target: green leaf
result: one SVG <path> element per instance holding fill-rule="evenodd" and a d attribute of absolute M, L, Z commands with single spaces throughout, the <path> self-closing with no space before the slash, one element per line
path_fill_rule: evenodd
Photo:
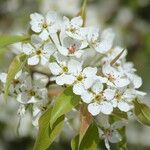
<path fill-rule="evenodd" d="M 75 136 L 71 141 L 71 146 L 72 150 L 78 150 L 79 139 L 79 135 Z"/>
<path fill-rule="evenodd" d="M 50 118 L 52 110 L 52 108 L 49 108 L 41 117 L 39 120 L 39 132 L 35 143 L 34 148 L 33 150 L 46 150 L 52 143 L 58 135 L 63 127 L 64 123 L 64 116 L 59 117 L 55 123 L 54 124 L 53 128 L 51 130 L 50 125 Z"/>
<path fill-rule="evenodd" d="M 143 103 L 142 103 L 137 99 L 136 99 L 133 101 L 134 105 L 134 112 L 139 122 L 140 122 L 146 125 L 150 126 L 150 108 L 146 105 Z"/>
<path fill-rule="evenodd" d="M 86 18 L 86 12 L 87 4 L 87 0 L 83 0 L 83 3 L 80 11 L 79 16 L 81 16 L 83 20 L 83 26 L 85 26 Z"/>
<path fill-rule="evenodd" d="M 85 134 L 83 138 L 79 147 L 79 150 L 96 150 L 97 146 L 99 142 L 99 135 L 97 125 L 96 127 L 95 123 L 92 123 Z"/>
<path fill-rule="evenodd" d="M 9 92 L 9 88 L 13 79 L 14 79 L 16 74 L 22 69 L 26 61 L 27 57 L 26 55 L 22 54 L 18 55 L 13 59 L 13 60 L 9 67 L 8 72 L 8 73 L 5 85 L 4 93 L 4 97 L 6 100 Z"/>
<path fill-rule="evenodd" d="M 127 150 L 127 145 L 126 132 L 126 127 L 122 127 L 124 128 L 119 129 L 119 132 L 122 137 L 122 139 L 118 144 L 118 150 Z"/>
<path fill-rule="evenodd" d="M 110 63 L 112 65 L 114 65 L 121 56 L 125 50 L 124 48 Z"/>
<path fill-rule="evenodd" d="M 112 115 L 113 115 L 118 118 L 123 118 L 128 119 L 127 113 L 121 111 L 117 108 L 116 107 L 113 111 Z"/>
<path fill-rule="evenodd" d="M 79 104 L 80 96 L 75 95 L 72 91 L 72 87 L 69 87 L 65 89 L 56 99 L 56 101 L 53 107 L 52 113 L 51 116 L 50 123 L 51 127 L 52 127 L 55 121 L 61 116 L 67 113 L 73 109 L 71 108 L 73 108 Z"/>
<path fill-rule="evenodd" d="M 21 36 L 17 35 L 0 35 L 0 48 L 4 47 L 11 44 L 24 41 L 27 41 L 31 38 L 28 36 L 24 36 L 26 35 Z"/>

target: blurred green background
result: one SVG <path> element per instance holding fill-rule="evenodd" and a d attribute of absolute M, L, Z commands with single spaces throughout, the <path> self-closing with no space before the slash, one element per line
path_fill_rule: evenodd
<path fill-rule="evenodd" d="M 134 62 L 137 72 L 143 79 L 143 85 L 141 89 L 147 93 L 147 95 L 143 101 L 150 105 L 150 27 L 150 0 L 89 0 L 87 12 L 87 24 L 90 25 L 100 24 L 101 28 L 107 27 L 111 27 L 115 30 L 116 34 L 116 43 L 128 49 L 128 60 Z M 79 11 L 80 6 L 82 2 L 81 0 L 0 0 L 0 34 L 26 34 L 29 27 L 29 17 L 30 13 L 36 12 L 45 13 L 49 10 L 55 10 L 59 12 L 63 15 L 70 16 L 70 17 L 76 15 Z M 29 113 L 21 123 L 21 127 L 18 136 L 16 132 L 18 121 L 18 119 L 16 114 L 17 106 L 16 102 L 12 101 L 7 104 L 3 102 L 2 98 L 0 98 L 0 150 L 28 150 L 32 149 L 33 144 L 36 133 L 36 129 L 32 127 L 31 122 L 31 117 Z M 128 144 L 129 150 L 150 150 L 150 128 L 142 125 L 135 121 L 130 122 L 127 130 Z M 53 144 L 52 149 L 59 150 L 70 150 L 70 138 L 74 135 L 65 132 L 65 129 L 57 141 Z M 8 47 L 6 53 L 0 54 L 0 72 L 6 71 L 9 64 L 14 55 L 13 50 L 19 49 L 19 46 L 14 46 Z M 105 149 L 102 143 L 101 149 Z M 115 145 L 113 149 L 115 150 Z"/>

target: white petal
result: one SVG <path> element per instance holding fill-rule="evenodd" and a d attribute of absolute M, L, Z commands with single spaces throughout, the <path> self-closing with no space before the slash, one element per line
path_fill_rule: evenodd
<path fill-rule="evenodd" d="M 62 85 L 66 84 L 69 85 L 73 84 L 74 80 L 75 82 L 75 77 L 70 75 L 63 75 L 56 77 L 56 82 L 58 85 Z"/>
<path fill-rule="evenodd" d="M 108 138 L 111 143 L 117 143 L 121 141 L 122 140 L 121 136 L 117 131 L 113 131 L 111 136 L 108 137 L 110 138 Z"/>
<path fill-rule="evenodd" d="M 35 13 L 30 15 L 31 21 L 30 20 L 31 28 L 32 30 L 38 33 L 39 32 L 42 30 L 42 23 L 44 22 L 44 18 L 41 14 Z M 40 24 L 40 25 L 39 26 L 39 24 Z"/>
<path fill-rule="evenodd" d="M 77 27 L 81 27 L 83 23 L 82 17 L 80 16 L 78 17 L 76 17 L 71 20 L 71 24 Z"/>
<path fill-rule="evenodd" d="M 104 140 L 106 148 L 108 149 L 106 150 L 111 150 L 110 147 L 109 140 L 108 142 L 107 136 Z"/>
<path fill-rule="evenodd" d="M 49 68 L 53 75 L 59 75 L 62 71 L 61 67 L 56 63 L 54 62 L 55 63 L 50 63 L 49 66 Z"/>
<path fill-rule="evenodd" d="M 30 45 L 32 44 L 23 44 L 23 51 L 26 55 L 30 55 L 34 50 L 34 48 Z"/>
<path fill-rule="evenodd" d="M 57 49 L 56 48 L 53 44 L 47 43 L 49 44 L 45 44 L 43 50 L 44 54 L 42 54 L 48 57 L 50 57 L 53 53 L 54 55 L 54 53 Z"/>
<path fill-rule="evenodd" d="M 79 50 L 74 53 L 75 57 L 79 58 L 83 55 L 85 51 L 81 50 Z"/>
<path fill-rule="evenodd" d="M 42 65 L 46 65 L 47 62 L 48 64 L 48 59 L 46 57 L 42 56 L 41 57 L 41 63 Z"/>
<path fill-rule="evenodd" d="M 113 108 L 112 104 L 107 102 L 103 102 L 101 105 L 101 112 L 107 115 L 112 113 L 113 109 Z"/>
<path fill-rule="evenodd" d="M 61 54 L 65 56 L 67 56 L 69 53 L 68 49 L 65 47 L 58 45 L 57 46 L 58 50 L 60 53 Z"/>
<path fill-rule="evenodd" d="M 130 110 L 131 108 L 131 107 L 128 103 L 121 101 L 123 102 L 119 102 L 118 104 L 118 108 L 122 111 L 126 112 Z"/>
<path fill-rule="evenodd" d="M 45 28 L 39 35 L 39 37 L 43 40 L 47 40 L 49 38 L 49 34 L 47 30 Z"/>
<path fill-rule="evenodd" d="M 110 100 L 114 98 L 115 94 L 115 90 L 109 89 L 105 89 L 103 94 L 107 100 Z"/>
<path fill-rule="evenodd" d="M 142 84 L 142 78 L 137 75 L 133 74 L 132 74 L 128 77 L 131 79 L 131 83 L 132 81 L 135 89 L 136 87 L 136 89 L 140 87 Z"/>
<path fill-rule="evenodd" d="M 130 82 L 127 78 L 117 78 L 114 82 L 116 86 L 120 88 L 121 87 L 127 86 Z"/>
<path fill-rule="evenodd" d="M 5 83 L 7 78 L 7 74 L 5 73 L 1 73 L 0 76 L 0 81 L 4 83 Z"/>
<path fill-rule="evenodd" d="M 90 77 L 86 78 L 85 78 L 83 82 L 85 88 L 88 89 L 92 86 L 95 80 L 94 78 Z"/>
<path fill-rule="evenodd" d="M 92 89 L 91 87 L 92 91 L 96 93 L 97 94 L 103 90 L 103 84 L 101 82 L 97 81 L 96 81 L 92 87 Z"/>
<path fill-rule="evenodd" d="M 82 63 L 81 63 L 78 61 L 71 59 L 68 63 L 69 74 L 70 73 L 71 73 L 75 75 L 79 74 L 82 70 Z"/>
<path fill-rule="evenodd" d="M 38 64 L 40 60 L 38 56 L 36 54 L 35 56 L 28 58 L 28 65 L 37 65 Z"/>
<path fill-rule="evenodd" d="M 93 94 L 87 91 L 86 91 L 81 95 L 81 99 L 84 101 L 82 102 L 89 103 L 92 101 L 93 95 Z"/>
<path fill-rule="evenodd" d="M 82 95 L 85 90 L 85 89 L 82 83 L 76 83 L 78 84 L 74 84 L 73 88 L 73 92 L 77 95 Z"/>
<path fill-rule="evenodd" d="M 147 93 L 140 91 L 137 90 L 135 91 L 137 95 L 141 96 L 145 96 Z"/>
<path fill-rule="evenodd" d="M 97 72 L 97 68 L 95 66 L 94 68 L 90 67 L 86 67 L 83 71 L 83 72 L 86 76 L 87 77 L 94 77 L 95 76 Z"/>
<path fill-rule="evenodd" d="M 98 115 L 100 112 L 100 108 L 99 104 L 95 103 L 92 103 L 88 105 L 88 111 L 94 116 Z"/>
<path fill-rule="evenodd" d="M 53 23 L 56 22 L 57 18 L 57 13 L 55 12 L 49 11 L 46 15 L 46 21 L 49 25 L 49 23 Z"/>

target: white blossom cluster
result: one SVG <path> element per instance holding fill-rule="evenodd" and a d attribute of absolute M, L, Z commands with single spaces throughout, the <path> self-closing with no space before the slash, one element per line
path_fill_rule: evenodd
<path fill-rule="evenodd" d="M 30 23 L 32 32 L 31 41 L 22 44 L 22 52 L 28 56 L 27 64 L 30 66 L 40 65 L 50 70 L 57 85 L 65 85 L 73 87 L 73 91 L 76 95 L 80 95 L 83 102 L 87 104 L 88 111 L 94 116 L 95 116 L 101 113 L 108 115 L 112 113 L 114 108 L 119 108 L 120 111 L 127 112 L 133 108 L 132 100 L 136 97 L 143 96 L 146 94 L 137 90 L 142 84 L 142 79 L 137 75 L 132 63 L 130 62 L 126 62 L 126 58 L 127 50 L 126 50 L 113 44 L 115 35 L 112 30 L 109 28 L 102 30 L 95 26 L 85 27 L 83 25 L 83 21 L 81 15 L 70 20 L 70 19 L 64 16 L 62 20 L 55 12 L 49 12 L 44 16 L 38 13 L 34 13 L 30 15 L 31 20 Z M 24 113 L 26 104 L 34 103 L 34 116 L 40 114 L 42 109 L 38 107 L 44 104 L 48 95 L 46 85 L 42 83 L 42 78 L 34 81 L 29 74 L 30 73 L 20 71 L 16 76 L 10 90 L 11 95 L 15 94 L 19 103 L 21 104 L 20 112 Z M 6 74 L 2 73 L 0 77 L 2 82 L 5 83 L 6 79 Z"/>
<path fill-rule="evenodd" d="M 9 96 L 12 98 L 14 98 L 18 101 L 20 105 L 18 111 L 19 116 L 23 116 L 30 105 L 32 105 L 33 125 L 37 126 L 38 124 L 38 120 L 42 112 L 42 111 L 46 110 L 46 109 L 48 102 L 47 92 L 47 88 L 45 87 L 47 83 L 47 80 L 45 76 L 35 77 L 34 76 L 34 81 L 31 77 L 28 72 L 22 72 L 22 70 L 16 74 L 16 75 L 10 87 Z M 3 83 L 3 86 L 1 86 L 2 90 L 1 89 L 2 94 L 1 92 L 2 95 L 4 91 L 4 86 L 6 82 L 7 74 L 5 73 L 1 73 L 0 76 L 0 82 Z"/>

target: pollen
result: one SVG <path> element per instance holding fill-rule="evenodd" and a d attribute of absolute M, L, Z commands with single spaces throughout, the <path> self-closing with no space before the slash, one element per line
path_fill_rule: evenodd
<path fill-rule="evenodd" d="M 63 72 L 68 72 L 68 67 L 65 66 L 61 69 L 63 69 Z"/>
<path fill-rule="evenodd" d="M 42 50 L 40 49 L 39 48 L 36 52 L 37 55 L 41 55 L 42 54 Z"/>
<path fill-rule="evenodd" d="M 95 101 L 98 102 L 102 101 L 102 94 L 97 94 L 95 97 Z"/>
<path fill-rule="evenodd" d="M 81 75 L 77 76 L 77 81 L 81 81 L 85 78 Z"/>
<path fill-rule="evenodd" d="M 48 26 L 48 25 L 45 21 L 42 26 L 44 26 L 42 27 L 46 29 Z"/>
<path fill-rule="evenodd" d="M 70 48 L 67 48 L 70 54 L 72 54 L 76 51 L 75 44 L 74 45 L 69 47 Z"/>

